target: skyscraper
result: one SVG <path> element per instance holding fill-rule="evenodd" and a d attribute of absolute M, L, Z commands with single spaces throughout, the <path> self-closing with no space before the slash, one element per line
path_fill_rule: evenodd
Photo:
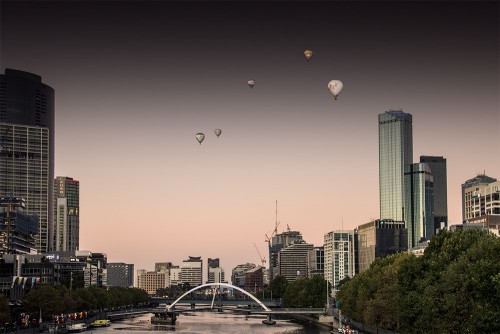
<path fill-rule="evenodd" d="M 52 248 L 55 251 L 75 251 L 79 249 L 79 181 L 69 177 L 63 177 L 59 176 L 55 179 L 54 186 L 54 204 L 54 244 Z"/>
<path fill-rule="evenodd" d="M 4 74 L 0 74 L 0 195 L 6 196 L 23 197 L 26 201 L 26 215 L 37 215 L 39 220 L 39 233 L 36 239 L 36 247 L 38 252 L 46 252 L 52 249 L 54 200 L 54 132 L 55 126 L 54 89 L 43 83 L 40 76 L 20 70 L 6 69 Z"/>
<path fill-rule="evenodd" d="M 433 179 L 429 166 L 424 163 L 416 163 L 414 164 L 406 165 L 405 172 L 405 183 L 406 187 L 405 204 L 405 221 L 408 232 L 408 248 L 410 249 L 417 246 L 421 242 L 425 240 L 430 240 L 434 234 L 433 201 Z"/>
<path fill-rule="evenodd" d="M 335 290 L 339 283 L 344 279 L 348 277 L 351 278 L 356 274 L 355 265 L 355 236 L 353 230 L 346 230 L 342 231 L 334 231 L 324 234 L 324 277 L 332 286 Z"/>
<path fill-rule="evenodd" d="M 404 173 L 405 165 L 412 164 L 413 155 L 412 142 L 412 115 L 401 111 L 388 111 L 378 115 L 379 131 L 379 171 L 380 215 L 380 219 L 404 220 L 405 191 L 404 184 Z"/>
<path fill-rule="evenodd" d="M 425 163 L 430 167 L 433 178 L 434 192 L 434 199 L 433 203 L 434 213 L 434 232 L 439 229 L 448 226 L 447 196 L 447 170 L 446 159 L 441 156 L 420 156 L 420 162 Z"/>

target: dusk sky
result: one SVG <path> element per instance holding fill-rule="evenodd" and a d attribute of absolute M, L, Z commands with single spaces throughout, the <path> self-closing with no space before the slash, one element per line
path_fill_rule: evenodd
<path fill-rule="evenodd" d="M 447 158 L 449 224 L 461 224 L 461 183 L 481 173 L 500 179 L 499 60 L 499 2 L 408 1 L 282 2 L 54 1 L 1 1 L 0 69 L 11 68 L 39 74 L 44 82 L 55 89 L 56 119 L 55 176 L 68 176 L 80 181 L 80 249 L 107 253 L 108 261 L 134 263 L 136 269 L 154 270 L 154 263 L 170 261 L 178 265 L 189 256 L 203 256 L 206 271 L 206 259 L 219 257 L 229 279 L 232 267 L 245 262 L 261 263 L 253 242 L 267 260 L 268 256 L 265 234 L 275 229 L 275 200 L 278 204 L 279 233 L 288 227 L 302 232 L 305 241 L 321 247 L 325 232 L 354 228 L 379 217 L 378 152 L 378 114 L 394 108 L 413 114 L 413 141 L 414 163 L 423 155 L 435 155 Z M 345 85 L 336 102 L 326 88 L 331 79 L 341 80 Z M 314 55 L 309 63 L 303 56 L 304 49 L 313 49 Z M 201 146 L 194 137 L 198 131 L 207 136 Z M 253 90 L 246 85 L 249 79 L 257 81 Z M 215 137 L 214 128 L 223 129 L 220 138 Z"/>

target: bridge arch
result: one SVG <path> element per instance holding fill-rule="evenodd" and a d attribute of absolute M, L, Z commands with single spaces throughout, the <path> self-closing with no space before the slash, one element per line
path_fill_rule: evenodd
<path fill-rule="evenodd" d="M 243 293 L 259 304 L 266 312 L 272 312 L 272 310 L 267 307 L 258 299 L 254 296 L 252 295 L 248 292 L 238 287 L 225 283 L 208 283 L 196 287 L 192 289 L 185 293 L 176 300 L 171 304 L 167 306 L 167 311 L 170 311 L 174 305 L 187 295 L 194 291 L 207 287 L 210 287 L 221 286 L 230 288 L 235 289 Z"/>

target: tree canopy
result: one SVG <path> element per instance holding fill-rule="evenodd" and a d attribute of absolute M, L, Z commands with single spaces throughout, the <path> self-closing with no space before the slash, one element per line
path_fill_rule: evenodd
<path fill-rule="evenodd" d="M 342 311 L 355 320 L 370 326 L 383 328 L 403 333 L 424 333 L 477 332 L 486 333 L 498 331 L 500 325 L 500 238 L 485 230 L 474 229 L 451 232 L 444 230 L 432 239 L 422 257 L 405 253 L 393 255 L 383 259 L 376 259 L 368 270 L 356 276 L 343 285 L 337 295 Z"/>

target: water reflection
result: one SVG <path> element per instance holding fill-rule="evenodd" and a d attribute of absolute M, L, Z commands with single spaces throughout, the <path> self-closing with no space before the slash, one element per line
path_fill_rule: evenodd
<path fill-rule="evenodd" d="M 96 334 L 103 331 L 120 331 L 120 334 L 136 333 L 148 331 L 163 332 L 173 332 L 187 334 L 219 334 L 221 333 L 234 334 L 298 334 L 329 333 L 329 329 L 312 326 L 303 326 L 288 320 L 282 320 L 276 319 L 276 324 L 271 326 L 262 325 L 263 316 L 239 315 L 231 313 L 201 312 L 195 312 L 191 313 L 184 313 L 177 318 L 177 322 L 175 326 L 165 325 L 152 325 L 150 322 L 151 314 L 115 322 L 109 327 L 95 330 Z"/>

